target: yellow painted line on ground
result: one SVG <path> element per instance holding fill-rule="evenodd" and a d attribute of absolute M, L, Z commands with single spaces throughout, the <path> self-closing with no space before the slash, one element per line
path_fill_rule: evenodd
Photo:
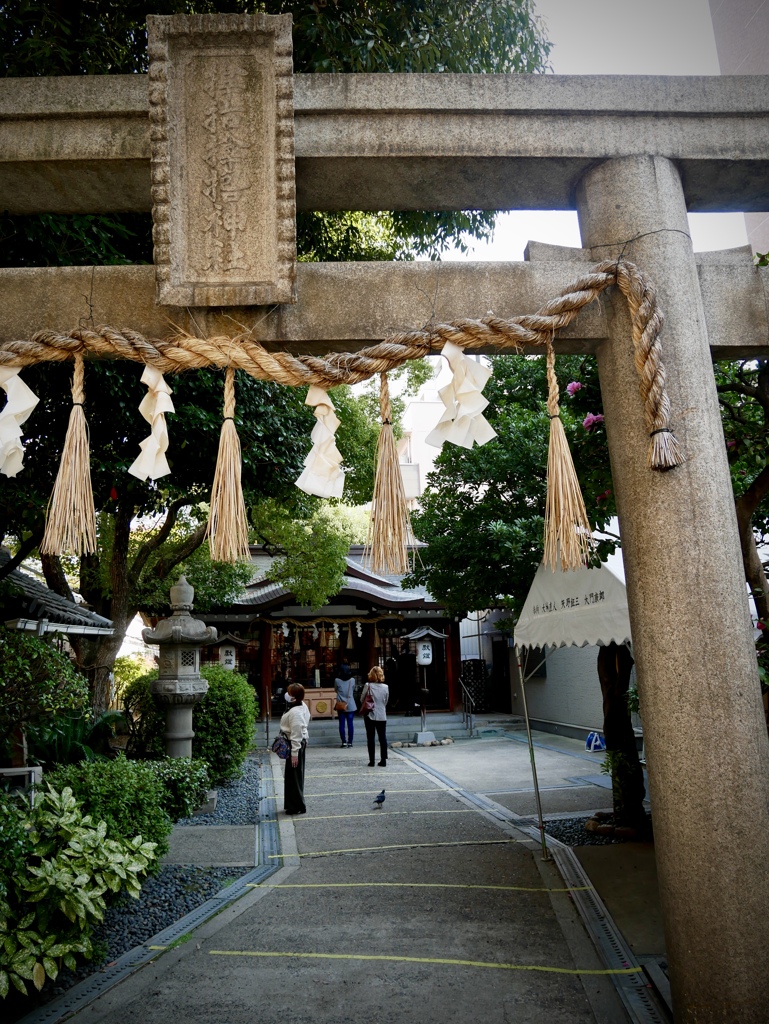
<path fill-rule="evenodd" d="M 478 841 L 461 841 L 445 842 L 398 844 L 358 848 L 341 849 L 322 851 L 313 851 L 296 854 L 278 854 L 270 855 L 269 859 L 283 859 L 287 857 L 297 856 L 301 857 L 326 856 L 348 853 L 367 852 L 402 849 L 445 847 L 518 844 L 519 840 L 510 839 L 506 840 Z"/>
<path fill-rule="evenodd" d="M 609 975 L 626 975 L 637 974 L 643 971 L 641 967 L 596 970 L 592 969 L 567 968 L 545 965 L 532 965 L 490 962 L 441 958 L 413 957 L 389 955 L 349 954 L 334 953 L 262 951 L 210 950 L 210 955 L 256 957 L 270 958 L 270 957 L 391 962 L 429 964 L 459 966 L 517 971 L 525 971 L 574 975 L 604 976 Z"/>
<path fill-rule="evenodd" d="M 342 797 L 356 795 L 368 795 L 372 797 L 377 794 L 372 794 L 372 787 L 363 791 L 352 791 L 325 793 L 305 792 L 305 798 L 336 797 Z M 444 787 L 439 787 L 435 786 L 428 789 L 386 790 L 388 795 L 393 794 L 430 793 L 439 794 L 443 792 L 460 792 L 459 787 L 451 789 Z"/>
<path fill-rule="evenodd" d="M 517 886 L 513 885 L 498 885 L 439 883 L 412 883 L 404 882 L 400 883 L 388 882 L 381 883 L 361 882 L 352 883 L 282 883 L 278 884 L 264 883 L 247 883 L 247 887 L 285 889 L 297 889 L 316 888 L 320 889 L 349 887 L 354 888 L 390 887 L 460 889 L 488 890 L 497 891 L 549 892 L 563 893 L 590 890 L 591 886 L 559 888 Z"/>
<path fill-rule="evenodd" d="M 486 813 L 482 810 L 473 808 L 461 809 L 414 810 L 394 810 L 345 814 L 324 816 L 296 816 L 297 823 L 301 822 L 325 820 L 343 820 L 349 818 L 372 816 L 378 817 L 385 815 L 389 816 L 398 815 L 475 814 Z"/>
<path fill-rule="evenodd" d="M 151 945 L 146 947 L 147 949 L 152 950 L 164 950 L 168 948 L 168 946 L 162 945 Z"/>
<path fill-rule="evenodd" d="M 360 777 L 364 774 L 362 770 L 358 771 L 342 773 L 324 774 L 306 773 L 306 781 L 311 781 L 316 779 L 327 778 Z M 378 772 L 371 778 L 379 778 L 386 775 L 391 776 L 395 775 L 406 776 L 408 775 L 417 776 L 421 775 L 421 772 L 404 770 L 396 771 L 388 770 L 384 772 Z"/>

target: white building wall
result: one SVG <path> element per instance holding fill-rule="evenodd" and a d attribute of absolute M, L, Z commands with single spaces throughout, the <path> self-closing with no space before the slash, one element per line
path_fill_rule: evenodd
<path fill-rule="evenodd" d="M 546 678 L 535 676 L 526 682 L 526 696 L 530 718 L 553 723 L 570 725 L 589 730 L 603 730 L 602 694 L 597 671 L 598 646 L 587 646 L 583 648 L 569 647 L 555 649 L 549 648 L 546 664 Z M 514 688 L 513 714 L 523 715 L 523 704 L 519 685 Z"/>

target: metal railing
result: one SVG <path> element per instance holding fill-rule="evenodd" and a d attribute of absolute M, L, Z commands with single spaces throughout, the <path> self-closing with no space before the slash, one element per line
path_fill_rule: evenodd
<path fill-rule="evenodd" d="M 473 738 L 475 701 L 460 677 L 458 681 L 462 691 L 462 722 L 464 727 L 468 729 L 470 738 Z"/>

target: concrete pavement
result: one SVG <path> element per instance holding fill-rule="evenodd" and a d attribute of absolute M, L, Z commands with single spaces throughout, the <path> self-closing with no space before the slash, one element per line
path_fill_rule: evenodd
<path fill-rule="evenodd" d="M 262 1024 L 335 1024 L 386 1017 L 428 1024 L 480 1017 L 488 1022 L 621 1022 L 627 1019 L 609 976 L 581 924 L 567 888 L 552 864 L 542 862 L 537 841 L 494 812 L 494 802 L 524 807 L 530 798 L 520 758 L 529 759 L 525 745 L 503 738 L 393 753 L 386 768 L 367 768 L 364 751 L 309 747 L 306 792 L 308 814 L 292 818 L 279 814 L 281 852 L 271 855 L 281 870 L 172 948 L 76 1014 L 73 1021 L 165 1024 L 180 1017 L 219 1024 L 258 1021 Z M 588 787 L 567 782 L 579 773 L 595 774 L 592 764 L 567 754 L 546 775 L 549 782 L 569 792 Z M 476 783 L 474 792 L 490 789 L 489 810 L 473 802 L 463 783 Z M 388 798 L 380 811 L 373 806 L 373 797 L 384 787 Z M 590 785 L 594 799 L 606 790 Z"/>

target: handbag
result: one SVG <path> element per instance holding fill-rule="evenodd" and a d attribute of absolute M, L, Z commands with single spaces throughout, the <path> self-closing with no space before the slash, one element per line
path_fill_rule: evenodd
<path fill-rule="evenodd" d="M 273 742 L 271 749 L 280 759 L 288 759 L 291 755 L 291 741 L 284 734 L 280 733 Z"/>
<path fill-rule="evenodd" d="M 374 698 L 369 688 L 362 703 L 361 710 L 362 714 L 373 713 L 375 705 L 374 702 Z"/>
<path fill-rule="evenodd" d="M 346 701 L 339 699 L 338 698 L 333 709 L 338 712 L 342 712 L 347 711 L 348 705 Z"/>

